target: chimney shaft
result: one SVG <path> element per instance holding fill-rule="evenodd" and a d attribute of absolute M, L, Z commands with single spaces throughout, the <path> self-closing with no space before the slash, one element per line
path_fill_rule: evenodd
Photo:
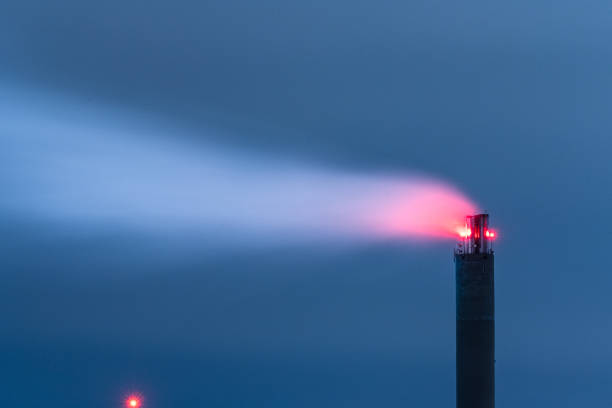
<path fill-rule="evenodd" d="M 457 408 L 493 408 L 495 404 L 495 392 L 494 317 L 494 255 L 491 244 L 494 236 L 488 229 L 488 214 L 479 214 L 466 217 L 466 233 L 455 251 L 456 283 L 456 394 Z"/>

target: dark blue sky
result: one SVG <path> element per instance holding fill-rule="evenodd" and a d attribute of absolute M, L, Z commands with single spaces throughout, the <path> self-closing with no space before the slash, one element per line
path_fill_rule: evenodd
<path fill-rule="evenodd" d="M 496 258 L 497 406 L 612 406 L 612 302 L 608 247 L 612 239 L 611 194 L 612 8 L 606 1 L 572 2 L 519 1 L 508 4 L 486 2 L 288 1 L 61 1 L 8 0 L 0 8 L 0 90 L 29 89 L 162 119 L 193 129 L 222 129 L 215 143 L 255 154 L 285 155 L 365 173 L 419 171 L 453 182 L 487 209 L 500 233 Z M 115 230 L 76 230 L 72 224 L 52 223 L 0 213 L 3 282 L 0 286 L 1 407 L 115 407 L 129 390 L 142 391 L 149 407 L 202 406 L 364 406 L 411 406 L 448 407 L 454 405 L 454 296 L 451 242 L 417 245 L 398 242 L 356 245 L 301 245 L 218 252 L 176 240 L 151 240 Z M 20 174 L 3 174 L 1 183 L 19 184 Z"/>

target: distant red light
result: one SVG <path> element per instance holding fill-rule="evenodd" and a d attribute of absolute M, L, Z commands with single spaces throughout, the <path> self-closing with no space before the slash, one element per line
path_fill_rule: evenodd
<path fill-rule="evenodd" d="M 141 399 L 139 397 L 135 396 L 131 396 L 127 398 L 126 403 L 126 407 L 131 408 L 140 408 L 142 405 Z"/>

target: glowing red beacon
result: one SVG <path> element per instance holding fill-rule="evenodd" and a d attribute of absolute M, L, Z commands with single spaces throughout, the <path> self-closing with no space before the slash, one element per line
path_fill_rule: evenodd
<path fill-rule="evenodd" d="M 142 401 L 140 397 L 133 395 L 131 396 L 130 396 L 126 399 L 125 404 L 127 408 L 138 408 L 142 407 Z"/>

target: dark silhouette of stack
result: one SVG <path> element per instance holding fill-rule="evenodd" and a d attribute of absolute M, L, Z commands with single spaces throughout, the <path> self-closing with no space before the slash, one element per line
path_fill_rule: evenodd
<path fill-rule="evenodd" d="M 457 408 L 493 408 L 495 404 L 495 336 L 494 299 L 494 255 L 491 242 L 496 234 L 488 229 L 488 214 L 467 215 L 465 231 L 461 234 L 463 238 L 455 250 L 456 282 L 456 396 Z"/>

